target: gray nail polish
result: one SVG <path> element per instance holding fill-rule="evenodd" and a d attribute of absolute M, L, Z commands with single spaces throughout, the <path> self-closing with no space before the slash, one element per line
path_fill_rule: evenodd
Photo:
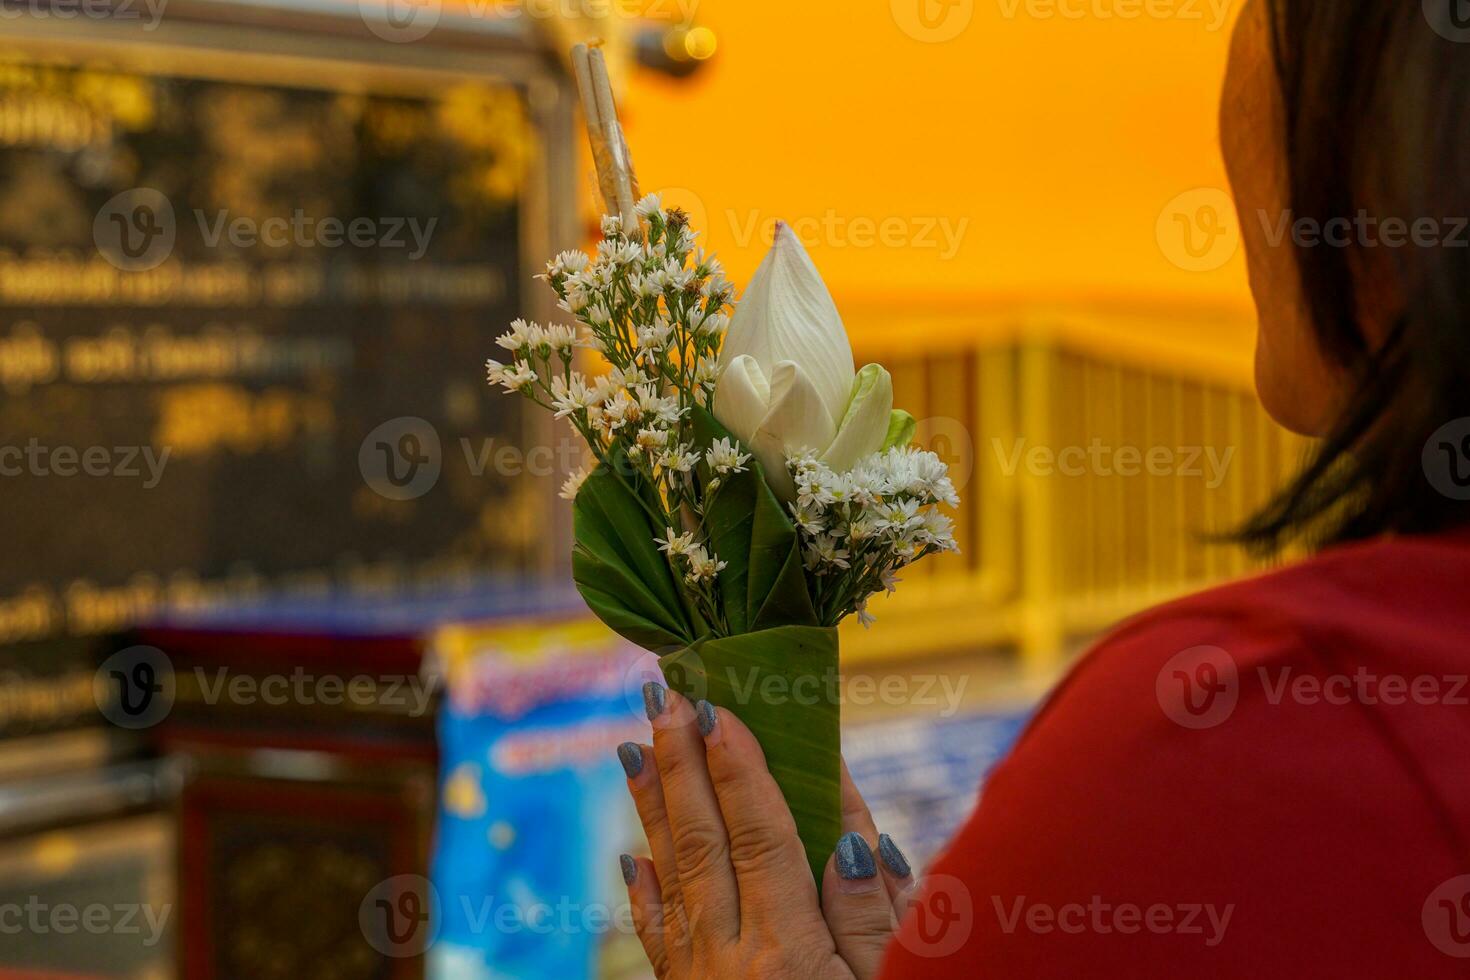
<path fill-rule="evenodd" d="M 696 715 L 698 727 L 702 736 L 707 737 L 715 728 L 717 721 L 717 716 L 714 706 L 706 700 L 699 700 L 696 705 Z"/>
<path fill-rule="evenodd" d="M 620 745 L 617 750 L 618 757 L 629 780 L 635 778 L 640 774 L 644 764 L 642 749 L 638 744 L 631 742 L 625 742 Z"/>
<path fill-rule="evenodd" d="M 911 873 L 911 866 L 902 852 L 888 834 L 880 834 L 878 853 L 884 865 L 895 875 L 901 878 L 908 877 Z"/>
<path fill-rule="evenodd" d="M 642 690 L 646 713 L 649 720 L 653 721 L 662 713 L 665 707 L 667 690 L 663 685 L 651 681 L 645 683 Z"/>
<path fill-rule="evenodd" d="M 623 878 L 626 885 L 632 886 L 637 876 L 637 864 L 633 858 L 627 854 L 621 854 L 619 859 Z"/>
<path fill-rule="evenodd" d="M 835 851 L 836 868 L 841 878 L 848 880 L 870 879 L 876 876 L 877 869 L 872 852 L 864 838 L 856 832 L 849 832 L 840 838 Z"/>

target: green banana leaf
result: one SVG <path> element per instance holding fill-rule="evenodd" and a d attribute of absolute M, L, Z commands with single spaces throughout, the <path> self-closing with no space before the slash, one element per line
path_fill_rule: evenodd
<path fill-rule="evenodd" d="M 802 573 L 800 551 L 796 529 L 768 486 L 758 462 L 752 458 L 744 472 L 723 477 L 724 485 L 707 499 L 705 521 L 711 552 L 729 564 L 718 577 L 723 596 L 729 636 L 782 625 L 820 625 Z M 733 438 L 705 409 L 694 408 L 692 418 L 696 444 L 704 449 L 720 438 Z"/>
<path fill-rule="evenodd" d="M 689 608 L 665 556 L 659 550 L 654 538 L 664 536 L 627 482 L 606 466 L 600 464 L 579 488 L 574 508 L 573 578 L 581 595 L 595 614 L 614 631 L 647 650 L 662 654 L 687 645 L 706 630 Z"/>
<path fill-rule="evenodd" d="M 728 638 L 700 640 L 682 651 L 662 657 L 660 663 L 669 685 L 689 699 L 705 699 L 732 712 L 751 729 L 763 747 L 769 768 L 790 807 L 815 880 L 820 888 L 825 867 L 841 835 L 839 655 L 836 629 L 788 625 Z"/>
<path fill-rule="evenodd" d="M 806 583 L 797 531 L 752 458 L 745 472 L 721 478 L 724 485 L 706 500 L 705 526 L 710 551 L 728 564 L 718 577 L 725 623 L 707 624 L 686 599 L 669 563 L 654 541 L 665 533 L 647 510 L 651 492 L 620 456 L 597 468 L 582 484 L 574 505 L 573 578 L 589 607 L 609 627 L 636 644 L 659 655 L 669 685 L 693 700 L 706 699 L 731 711 L 751 729 L 764 749 L 768 764 L 791 809 L 817 884 L 840 835 L 840 714 L 837 696 L 838 643 L 835 629 L 822 628 Z M 693 409 L 693 438 L 700 451 L 730 434 L 705 409 Z M 707 481 L 714 475 L 701 463 L 700 476 Z"/>

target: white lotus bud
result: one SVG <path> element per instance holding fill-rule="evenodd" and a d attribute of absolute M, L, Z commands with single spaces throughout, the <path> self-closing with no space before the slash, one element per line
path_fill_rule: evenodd
<path fill-rule="evenodd" d="M 778 224 L 774 245 L 756 273 L 731 319 L 720 357 L 721 374 L 714 394 L 713 411 L 716 418 L 758 456 L 772 489 L 784 500 L 794 499 L 795 488 L 786 467 L 786 457 L 805 451 L 814 452 L 836 471 L 845 473 L 860 459 L 881 449 L 888 435 L 892 405 L 892 378 L 880 365 L 869 365 L 855 374 L 851 348 L 843 323 L 828 289 L 796 235 L 784 224 Z"/>

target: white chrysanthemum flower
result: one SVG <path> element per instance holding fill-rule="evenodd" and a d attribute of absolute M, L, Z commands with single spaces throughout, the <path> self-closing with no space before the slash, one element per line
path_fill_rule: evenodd
<path fill-rule="evenodd" d="M 807 534 L 813 536 L 822 534 L 826 529 L 824 513 L 818 508 L 811 506 L 804 507 L 793 503 L 788 505 L 794 523 L 798 529 Z"/>
<path fill-rule="evenodd" d="M 547 263 L 547 276 L 554 277 L 580 274 L 590 262 L 590 257 L 581 251 L 569 250 L 560 253 L 553 259 Z"/>
<path fill-rule="evenodd" d="M 570 354 L 577 342 L 577 334 L 575 328 L 564 325 L 549 325 L 544 332 L 545 342 L 555 351 L 563 355 Z"/>
<path fill-rule="evenodd" d="M 701 358 L 696 366 L 695 375 L 695 383 L 713 385 L 717 382 L 719 375 L 718 359 L 712 355 Z"/>
<path fill-rule="evenodd" d="M 891 595 L 896 592 L 897 586 L 901 581 L 892 570 L 886 570 L 881 573 L 881 584 L 886 593 Z"/>
<path fill-rule="evenodd" d="M 658 458 L 658 465 L 669 472 L 687 473 L 692 471 L 699 459 L 698 455 L 690 444 L 684 444 L 667 450 Z"/>
<path fill-rule="evenodd" d="M 863 542 L 870 540 L 882 532 L 878 519 L 870 514 L 864 512 L 848 522 L 845 530 L 850 541 Z"/>
<path fill-rule="evenodd" d="M 678 397 L 673 395 L 660 397 L 651 384 L 642 384 L 637 389 L 639 408 L 644 417 L 666 425 L 672 425 L 679 421 L 683 414 Z"/>
<path fill-rule="evenodd" d="M 690 584 L 712 581 L 720 571 L 727 567 L 727 562 L 721 561 L 715 556 L 708 555 L 703 547 L 696 547 L 690 552 L 689 557 L 690 568 L 685 577 Z"/>
<path fill-rule="evenodd" d="M 614 215 L 604 215 L 601 221 L 601 232 L 605 238 L 610 238 L 622 234 L 622 220 L 620 216 Z"/>
<path fill-rule="evenodd" d="M 564 482 L 561 488 L 559 496 L 563 499 L 574 501 L 580 488 L 592 472 L 591 468 L 584 467 L 571 475 Z"/>
<path fill-rule="evenodd" d="M 672 327 L 665 321 L 661 321 L 649 326 L 641 327 L 637 330 L 637 337 L 640 348 L 650 351 L 658 351 L 667 347 Z"/>
<path fill-rule="evenodd" d="M 642 219 L 649 220 L 656 216 L 661 215 L 662 211 L 661 197 L 657 194 L 651 193 L 643 197 L 635 206 L 635 211 Z"/>
<path fill-rule="evenodd" d="M 722 437 L 714 442 L 705 454 L 706 462 L 710 469 L 721 475 L 744 472 L 747 464 L 751 458 L 750 454 L 741 452 L 739 446 L 727 437 Z"/>
<path fill-rule="evenodd" d="M 813 505 L 825 508 L 838 502 L 838 491 L 847 494 L 844 477 L 840 476 L 816 459 L 813 453 L 808 452 L 791 457 L 790 461 L 796 486 L 798 504 L 804 506 Z"/>
<path fill-rule="evenodd" d="M 690 532 L 678 534 L 671 528 L 666 528 L 666 536 L 662 538 L 654 538 L 660 550 L 671 557 L 687 556 L 696 549 L 694 542 L 694 534 Z"/>
<path fill-rule="evenodd" d="M 668 445 L 669 432 L 663 429 L 643 428 L 638 431 L 635 441 L 637 446 L 644 451 L 649 452 L 662 449 Z"/>
<path fill-rule="evenodd" d="M 506 391 L 516 392 L 533 383 L 538 379 L 538 374 L 527 365 L 521 364 L 511 367 L 502 367 L 499 372 L 498 383 L 495 376 L 497 372 L 489 366 L 495 362 L 487 362 L 487 369 L 489 369 L 492 382 L 500 384 Z"/>
<path fill-rule="evenodd" d="M 611 431 L 615 431 L 628 423 L 637 421 L 642 416 L 638 405 L 625 390 L 618 390 L 601 405 L 601 420 L 605 428 Z"/>
<path fill-rule="evenodd" d="M 591 293 L 586 287 L 579 284 L 568 288 L 564 298 L 558 304 L 559 308 L 574 315 L 579 314 L 587 308 L 591 301 Z"/>
<path fill-rule="evenodd" d="M 613 267 L 635 267 L 640 265 L 645 256 L 641 244 L 634 241 L 610 241 L 606 240 L 599 245 L 600 258 Z"/>
<path fill-rule="evenodd" d="M 911 499 L 903 499 L 882 504 L 877 507 L 880 528 L 902 535 L 922 526 L 923 518 L 919 513 L 919 502 Z"/>
<path fill-rule="evenodd" d="M 584 377 L 579 372 L 572 372 L 569 381 L 561 377 L 554 377 L 551 384 L 551 403 L 555 411 L 554 418 L 564 418 L 590 408 L 599 402 L 596 388 L 588 386 Z"/>
<path fill-rule="evenodd" d="M 945 476 L 934 483 L 931 493 L 932 498 L 936 501 L 951 507 L 958 507 L 960 502 L 959 497 L 949 477 Z"/>
<path fill-rule="evenodd" d="M 497 345 L 508 351 L 514 352 L 524 349 L 527 345 L 525 333 L 526 324 L 524 320 L 518 319 L 512 322 L 511 328 L 508 332 L 496 338 Z"/>
<path fill-rule="evenodd" d="M 840 539 L 830 534 L 822 534 L 808 542 L 805 551 L 805 561 L 808 568 L 827 573 L 835 569 L 848 569 L 850 565 L 850 554 L 847 549 L 840 547 Z"/>
<path fill-rule="evenodd" d="M 702 337 L 712 338 L 725 334 L 729 325 L 729 316 L 721 312 L 716 312 L 704 317 L 693 329 Z"/>
<path fill-rule="evenodd" d="M 954 537 L 954 521 L 949 517 L 932 509 L 923 513 L 920 525 L 916 530 L 918 540 L 938 548 L 943 551 L 957 551 L 958 547 Z"/>

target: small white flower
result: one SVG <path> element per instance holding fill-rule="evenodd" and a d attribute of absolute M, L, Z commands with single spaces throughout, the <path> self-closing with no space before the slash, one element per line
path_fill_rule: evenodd
<path fill-rule="evenodd" d="M 601 221 L 601 231 L 605 238 L 610 238 L 622 234 L 622 221 L 620 216 L 614 215 L 604 215 Z"/>
<path fill-rule="evenodd" d="M 729 317 L 721 312 L 715 312 L 703 318 L 695 328 L 695 332 L 704 337 L 714 337 L 721 336 L 727 331 L 729 324 Z"/>
<path fill-rule="evenodd" d="M 549 325 L 544 332 L 544 340 L 555 351 L 563 355 L 570 354 L 577 341 L 577 335 L 575 329 L 569 326 L 561 325 Z"/>
<path fill-rule="evenodd" d="M 646 220 L 652 219 L 655 215 L 660 215 L 662 211 L 661 198 L 656 194 L 647 194 L 635 205 L 635 212 L 642 218 Z"/>
<path fill-rule="evenodd" d="M 678 534 L 671 528 L 666 528 L 666 538 L 654 538 L 660 550 L 672 557 L 687 556 L 696 549 L 694 542 L 694 534 L 690 532 Z"/>
<path fill-rule="evenodd" d="M 870 540 L 880 533 L 879 521 L 872 514 L 862 513 L 847 524 L 847 536 L 850 541 L 861 542 Z"/>
<path fill-rule="evenodd" d="M 919 502 L 908 498 L 883 504 L 877 508 L 880 528 L 903 535 L 923 525 L 923 517 L 918 514 Z"/>
<path fill-rule="evenodd" d="M 556 418 L 564 418 L 588 409 L 597 404 L 596 389 L 588 387 L 584 377 L 575 371 L 571 373 L 570 382 L 560 377 L 553 378 L 551 385 L 551 402 L 554 409 Z"/>
<path fill-rule="evenodd" d="M 559 308 L 574 315 L 580 314 L 587 308 L 591 301 L 591 291 L 580 285 L 567 288 L 566 297 L 558 303 Z"/>
<path fill-rule="evenodd" d="M 690 569 L 684 578 L 691 584 L 697 584 L 701 582 L 712 581 L 720 571 L 727 567 L 728 563 L 718 560 L 717 556 L 708 555 L 703 547 L 695 547 L 689 554 Z"/>
<path fill-rule="evenodd" d="M 637 389 L 639 407 L 643 417 L 667 425 L 674 425 L 682 416 L 684 411 L 680 408 L 678 397 L 673 395 L 662 397 L 658 396 L 652 384 L 642 384 Z"/>
<path fill-rule="evenodd" d="M 918 540 L 936 547 L 943 551 L 958 551 L 958 546 L 953 536 L 954 522 L 950 517 L 930 509 L 921 516 L 917 534 Z"/>
<path fill-rule="evenodd" d="M 553 277 L 580 274 L 590 262 L 590 258 L 585 253 L 575 250 L 571 250 L 562 252 L 547 264 L 547 275 Z"/>
<path fill-rule="evenodd" d="M 717 382 L 719 375 L 719 367 L 717 358 L 710 356 L 700 358 L 695 371 L 695 380 L 697 384 L 713 386 Z"/>
<path fill-rule="evenodd" d="M 658 465 L 669 472 L 688 473 L 692 470 L 699 458 L 689 443 L 667 450 L 658 458 Z"/>
<path fill-rule="evenodd" d="M 574 501 L 581 487 L 591 473 L 591 469 L 585 467 L 570 475 L 562 485 L 559 496 L 563 499 Z"/>
<path fill-rule="evenodd" d="M 855 611 L 858 621 L 865 629 L 870 628 L 875 621 L 875 617 L 868 612 L 867 605 L 867 599 L 863 599 L 856 604 Z"/>
<path fill-rule="evenodd" d="M 526 365 L 507 366 L 490 359 L 487 363 L 487 377 L 491 384 L 499 385 L 509 392 L 516 392 L 536 381 L 538 377 L 536 373 Z"/>
<path fill-rule="evenodd" d="M 721 475 L 726 475 L 743 472 L 752 455 L 740 451 L 739 447 L 727 437 L 722 437 L 714 442 L 704 456 L 710 469 Z"/>
<path fill-rule="evenodd" d="M 823 574 L 835 569 L 850 569 L 850 554 L 846 549 L 839 547 L 839 539 L 834 535 L 822 534 L 810 541 L 805 550 L 805 561 L 808 568 L 817 570 Z"/>
<path fill-rule="evenodd" d="M 825 530 L 825 517 L 820 509 L 812 506 L 803 507 L 797 504 L 793 503 L 788 505 L 793 521 L 800 530 L 809 535 L 814 536 L 822 534 Z"/>
<path fill-rule="evenodd" d="M 668 444 L 669 433 L 667 430 L 648 428 L 643 428 L 638 431 L 636 438 L 636 443 L 639 448 L 645 451 L 661 450 Z"/>
<path fill-rule="evenodd" d="M 667 346 L 671 328 L 667 322 L 661 322 L 645 327 L 640 327 L 637 332 L 638 345 L 645 350 L 654 351 L 660 351 Z"/>
<path fill-rule="evenodd" d="M 625 390 L 618 390 L 612 397 L 604 402 L 601 407 L 601 420 L 605 428 L 613 432 L 629 422 L 636 422 L 641 416 L 641 412 L 637 404 Z"/>

